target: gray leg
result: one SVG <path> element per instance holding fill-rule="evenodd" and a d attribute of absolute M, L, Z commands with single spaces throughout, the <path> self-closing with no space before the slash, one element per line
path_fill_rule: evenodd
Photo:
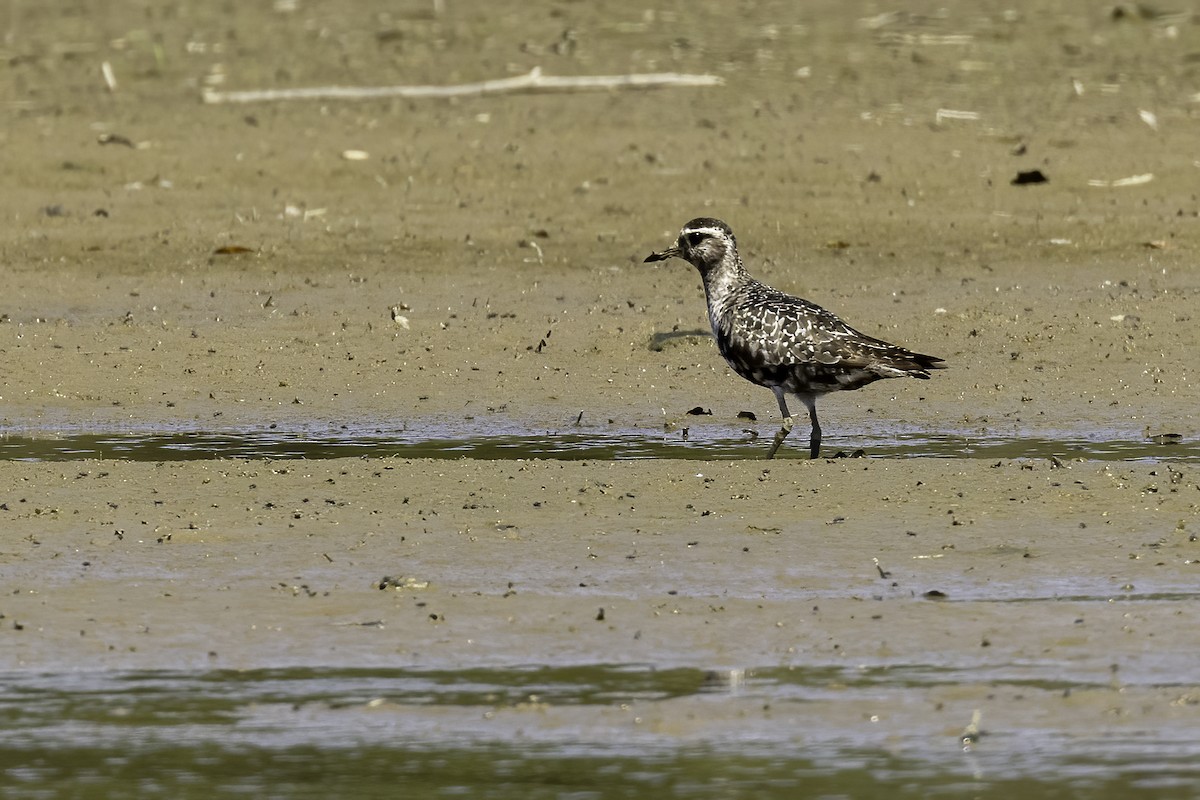
<path fill-rule="evenodd" d="M 816 399 L 814 395 L 798 395 L 798 399 L 808 408 L 811 425 L 810 448 L 810 457 L 814 459 L 818 458 L 820 449 L 821 437 L 821 429 L 818 420 L 816 409 Z"/>
<path fill-rule="evenodd" d="M 791 431 L 794 421 L 787 407 L 784 390 L 780 387 L 771 387 L 774 393 L 778 402 L 783 419 L 781 428 L 775 435 L 774 440 L 767 454 L 767 459 L 772 459 L 776 454 L 780 446 Z"/>

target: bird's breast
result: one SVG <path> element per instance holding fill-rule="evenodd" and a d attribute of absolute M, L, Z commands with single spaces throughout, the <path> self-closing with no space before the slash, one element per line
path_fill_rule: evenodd
<path fill-rule="evenodd" d="M 756 384 L 764 385 L 770 381 L 770 377 L 777 369 L 780 359 L 765 350 L 754 340 L 747 338 L 742 330 L 730 324 L 728 319 L 717 318 L 713 320 L 713 330 L 719 352 L 732 369 L 742 377 Z"/>

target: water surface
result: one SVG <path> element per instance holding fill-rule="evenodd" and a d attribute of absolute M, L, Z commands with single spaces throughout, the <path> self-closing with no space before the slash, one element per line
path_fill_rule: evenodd
<path fill-rule="evenodd" d="M 359 425 L 276 427 L 218 430 L 179 429 L 122 431 L 76 429 L 57 432 L 0 429 L 0 459 L 42 461 L 89 459 L 121 459 L 137 461 L 166 461 L 223 458 L 320 459 L 350 457 L 601 460 L 659 459 L 710 460 L 756 459 L 764 457 L 771 438 L 714 427 L 669 431 L 607 427 L 537 430 L 508 425 L 493 433 L 481 428 L 458 430 L 443 424 L 414 424 L 398 429 Z M 900 432 L 825 440 L 822 456 L 900 458 L 1042 459 L 1200 463 L 1200 441 L 1162 443 L 1147 439 L 1102 438 L 1093 432 L 1065 431 L 1052 435 L 942 435 Z M 798 431 L 782 447 L 779 458 L 807 458 L 806 434 Z"/>

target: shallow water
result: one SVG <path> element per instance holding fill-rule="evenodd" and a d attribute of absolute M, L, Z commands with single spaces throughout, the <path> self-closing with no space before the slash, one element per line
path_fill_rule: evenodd
<path fill-rule="evenodd" d="M 1184 797 L 1200 789 L 1200 743 L 1177 730 L 1071 737 L 1032 728 L 991 731 L 983 719 L 979 737 L 965 745 L 961 733 L 941 727 L 913 729 L 898 737 L 877 726 L 844 725 L 841 739 L 807 735 L 806 708 L 830 696 L 848 702 L 872 698 L 884 710 L 910 692 L 988 679 L 997 691 L 1055 692 L 1088 690 L 1087 684 L 1049 680 L 1006 681 L 1001 673 L 985 675 L 925 666 L 871 669 L 821 667 L 712 670 L 601 665 L 454 670 L 290 669 L 128 672 L 11 673 L 3 676 L 0 735 L 8 797 L 209 796 L 214 792 L 255 796 L 325 797 L 348 791 L 364 797 L 404 794 L 501 798 L 548 797 L 795 797 L 799 785 L 814 795 L 914 797 L 999 796 Z M 638 716 L 672 704 L 687 704 L 686 724 L 655 731 Z M 735 714 L 704 715 L 713 704 L 734 705 Z"/>
<path fill-rule="evenodd" d="M 319 459 L 353 457 L 598 460 L 663 459 L 706 460 L 758 459 L 764 456 L 771 436 L 730 435 L 729 429 L 689 429 L 687 433 L 615 428 L 542 431 L 509 428 L 499 433 L 468 431 L 466 436 L 443 425 L 424 425 L 395 430 L 359 426 L 278 428 L 231 430 L 96 431 L 78 430 L 50 435 L 0 431 L 0 460 L 59 461 L 81 459 L 122 459 L 136 461 L 167 461 L 224 458 Z M 1068 459 L 1200 463 L 1200 443 L 1184 441 L 1164 445 L 1150 440 L 1103 438 L 1068 430 L 1057 437 L 932 435 L 909 432 L 827 440 L 821 452 L 826 457 L 851 455 L 861 449 L 865 456 L 895 458 Z M 806 440 L 801 433 L 794 433 L 780 451 L 778 458 L 807 458 Z"/>

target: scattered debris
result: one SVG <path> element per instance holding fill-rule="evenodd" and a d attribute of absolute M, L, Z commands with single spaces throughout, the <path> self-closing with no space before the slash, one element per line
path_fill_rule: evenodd
<path fill-rule="evenodd" d="M 518 242 L 518 247 L 527 247 L 533 249 L 537 254 L 536 259 L 528 258 L 523 259 L 524 263 L 536 263 L 540 264 L 544 263 L 544 254 L 542 249 L 536 241 L 532 240 L 522 240 Z"/>
<path fill-rule="evenodd" d="M 1118 188 L 1142 185 L 1151 182 L 1154 178 L 1154 173 L 1146 173 L 1113 180 L 1099 179 L 1089 179 L 1087 185 L 1091 187 L 1102 188 Z"/>
<path fill-rule="evenodd" d="M 384 576 L 378 583 L 378 589 L 383 590 L 394 589 L 398 591 L 403 590 L 416 590 L 428 588 L 430 582 L 411 577 L 398 577 Z"/>
<path fill-rule="evenodd" d="M 117 84 L 114 72 L 109 61 L 104 61 L 101 65 L 101 73 L 107 89 L 110 93 L 114 93 L 117 89 Z"/>
<path fill-rule="evenodd" d="M 977 112 L 939 108 L 935 115 L 935 123 L 940 124 L 945 120 L 952 120 L 975 121 L 980 119 L 980 114 Z"/>
<path fill-rule="evenodd" d="M 980 728 L 981 716 L 981 711 L 978 709 L 974 709 L 970 722 L 964 729 L 960 737 L 964 750 L 969 750 L 973 744 L 975 744 L 983 734 Z"/>
<path fill-rule="evenodd" d="M 1039 184 L 1048 182 L 1047 176 L 1038 169 L 1024 171 L 1019 171 L 1016 176 L 1011 182 L 1011 185 L 1020 185 Z"/>
<path fill-rule="evenodd" d="M 262 102 L 289 100 L 356 100 L 400 97 L 409 98 L 439 98 L 488 95 L 519 92 L 579 91 L 675 87 L 707 87 L 724 85 L 724 80 L 720 76 L 703 74 L 658 73 L 599 76 L 545 76 L 538 67 L 524 75 L 456 85 L 430 86 L 406 85 L 378 87 L 354 86 L 336 86 L 238 91 L 218 91 L 207 86 L 203 91 L 203 101 L 208 104 Z"/>
<path fill-rule="evenodd" d="M 326 208 L 309 209 L 289 204 L 285 204 L 283 214 L 283 218 L 301 218 L 306 222 L 311 218 L 317 218 L 325 216 L 327 212 Z"/>
<path fill-rule="evenodd" d="M 1158 19 L 1163 16 L 1160 12 L 1148 5 L 1136 2 L 1122 2 L 1113 6 L 1109 13 L 1110 18 L 1114 21 L 1133 20 L 1149 21 Z"/>
<path fill-rule="evenodd" d="M 104 133 L 97 137 L 98 143 L 102 145 L 120 145 L 128 147 L 132 149 L 137 149 L 137 145 L 133 141 L 126 137 L 118 134 Z"/>

